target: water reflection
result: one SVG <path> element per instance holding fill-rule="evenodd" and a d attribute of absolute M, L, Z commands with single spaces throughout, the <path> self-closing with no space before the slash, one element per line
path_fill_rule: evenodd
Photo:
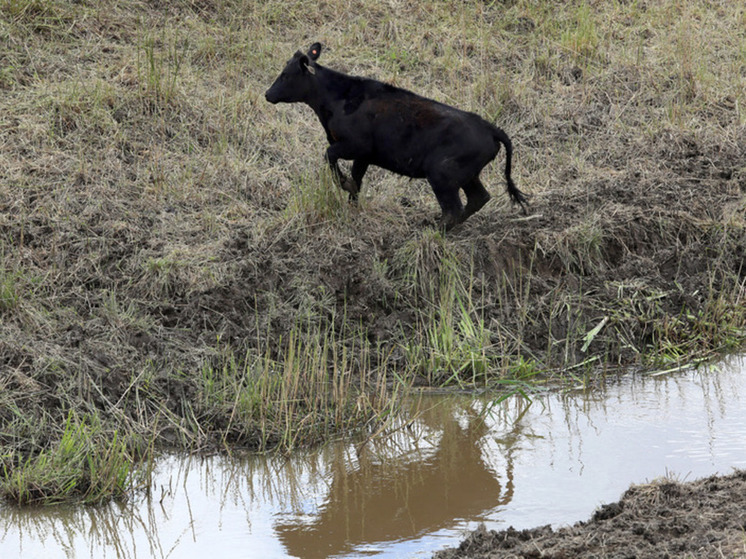
<path fill-rule="evenodd" d="M 60 507 L 25 509 L 6 508 L 2 510 L 0 536 L 0 554 L 3 558 L 38 557 L 50 556 L 50 550 L 54 551 L 51 557 L 116 557 L 133 557 L 137 556 L 128 535 L 134 534 L 151 536 L 139 540 L 152 543 L 141 551 L 140 556 L 164 557 L 158 549 L 157 533 L 145 524 L 136 512 L 128 510 L 119 503 L 105 507 L 82 507 L 74 508 Z"/>
<path fill-rule="evenodd" d="M 617 499 L 630 483 L 648 480 L 670 472 L 689 479 L 746 466 L 746 380 L 740 360 L 717 371 L 694 371 L 662 377 L 629 376 L 598 390 L 537 396 L 531 406 L 517 398 L 490 409 L 490 403 L 465 397 L 422 398 L 416 417 L 389 436 L 371 441 L 359 454 L 354 445 L 340 443 L 290 457 L 167 457 L 159 462 L 151 493 L 136 496 L 129 502 L 97 507 L 22 509 L 0 508 L 0 557 L 94 557 L 127 559 L 205 556 L 240 557 L 427 557 L 437 548 L 457 543 L 464 530 L 482 522 L 494 528 L 570 523 L 588 517 L 597 505 Z"/>
<path fill-rule="evenodd" d="M 464 399 L 425 403 L 412 428 L 420 432 L 408 430 L 375 442 L 358 457 L 347 448 L 338 447 L 331 453 L 328 470 L 331 481 L 327 498 L 312 519 L 301 518 L 293 514 L 282 516 L 276 530 L 290 555 L 312 559 L 324 558 L 350 550 L 356 545 L 372 542 L 397 541 L 450 526 L 455 518 L 474 518 L 496 506 L 509 504 L 514 491 L 510 445 L 505 448 L 508 457 L 504 471 L 496 472 L 483 456 L 482 442 L 490 429 L 479 409 L 484 404 Z"/>

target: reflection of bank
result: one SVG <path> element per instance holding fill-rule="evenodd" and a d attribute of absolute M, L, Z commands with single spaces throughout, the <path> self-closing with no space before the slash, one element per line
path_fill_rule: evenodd
<path fill-rule="evenodd" d="M 274 526 L 289 555 L 306 559 L 323 558 L 349 551 L 361 544 L 404 540 L 451 526 L 458 519 L 472 519 L 497 506 L 509 503 L 513 495 L 512 461 L 508 456 L 504 488 L 483 458 L 481 441 L 489 429 L 470 406 L 456 410 L 453 400 L 423 414 L 418 420 L 436 440 L 424 450 L 413 448 L 418 443 L 410 441 L 408 451 L 393 457 L 391 447 L 385 456 L 376 458 L 366 451 L 351 469 L 351 457 L 340 450 L 330 466 L 331 483 L 327 499 L 314 520 L 295 520 Z M 398 447 L 395 440 L 390 446 Z"/>

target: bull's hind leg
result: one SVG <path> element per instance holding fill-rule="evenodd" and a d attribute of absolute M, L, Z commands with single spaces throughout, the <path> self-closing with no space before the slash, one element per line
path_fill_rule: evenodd
<path fill-rule="evenodd" d="M 441 227 L 447 231 L 462 221 L 463 205 L 459 196 L 459 188 L 450 186 L 428 176 L 428 180 L 438 201 L 442 211 L 441 217 L 439 221 Z"/>
<path fill-rule="evenodd" d="M 463 222 L 480 209 L 489 201 L 491 197 L 489 193 L 481 182 L 478 176 L 466 184 L 463 188 L 467 198 L 467 204 L 461 216 L 461 221 Z"/>

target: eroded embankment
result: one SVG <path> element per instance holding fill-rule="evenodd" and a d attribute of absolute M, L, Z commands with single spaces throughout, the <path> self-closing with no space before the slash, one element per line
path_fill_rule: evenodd
<path fill-rule="evenodd" d="M 746 473 L 738 472 L 731 475 L 719 477 L 715 476 L 689 483 L 682 483 L 665 480 L 631 487 L 618 502 L 604 505 L 588 521 L 555 530 L 549 526 L 519 531 L 511 528 L 502 532 L 488 531 L 483 528 L 474 532 L 456 549 L 444 550 L 434 555 L 436 559 L 527 558 L 541 557 L 546 559 L 632 557 L 647 559 L 696 557 L 701 558 L 743 557 L 746 553 L 746 518 L 744 514 L 746 487 Z"/>

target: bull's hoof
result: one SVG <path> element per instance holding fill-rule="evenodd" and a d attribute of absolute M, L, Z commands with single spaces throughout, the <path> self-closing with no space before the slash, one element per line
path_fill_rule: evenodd
<path fill-rule="evenodd" d="M 350 194 L 350 199 L 356 201 L 359 190 L 359 188 L 355 181 L 348 177 L 344 177 L 341 181 L 340 185 L 342 189 Z"/>
<path fill-rule="evenodd" d="M 462 220 L 460 217 L 453 214 L 442 214 L 439 220 L 439 226 L 442 230 L 447 231 L 451 230 L 455 226 L 462 222 Z"/>

